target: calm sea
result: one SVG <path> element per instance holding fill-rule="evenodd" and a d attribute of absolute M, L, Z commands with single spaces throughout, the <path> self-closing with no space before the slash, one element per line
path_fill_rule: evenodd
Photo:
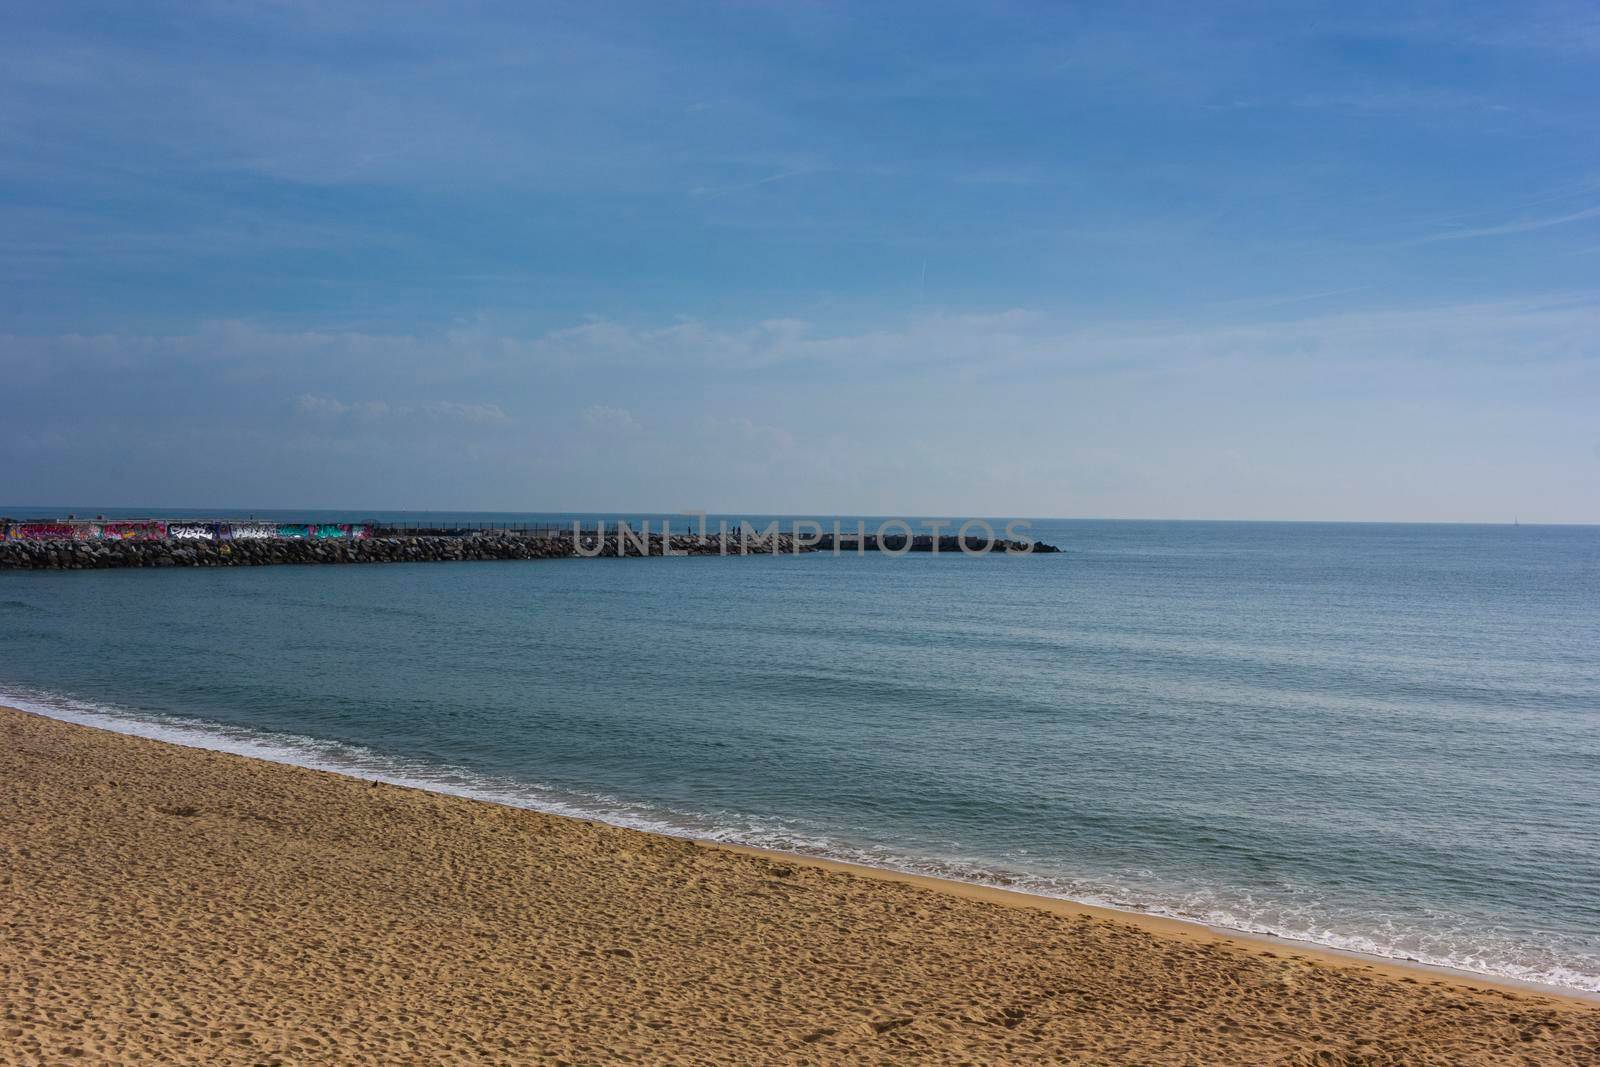
<path fill-rule="evenodd" d="M 1163 522 L 1036 521 L 1033 533 L 1064 548 L 1056 556 L 703 558 L 0 574 L 0 699 L 80 721 L 652 829 L 954 877 L 1482 972 L 1600 991 L 1600 528 Z M 294 517 L 357 520 L 385 515 L 295 513 Z"/>

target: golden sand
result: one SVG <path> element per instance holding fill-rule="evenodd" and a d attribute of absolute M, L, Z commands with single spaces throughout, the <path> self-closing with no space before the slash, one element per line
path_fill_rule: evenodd
<path fill-rule="evenodd" d="M 240 1063 L 969 1063 L 1600 1064 L 1600 1006 L 1234 938 L 1192 927 L 1023 898 L 704 845 L 114 734 L 0 709 L 0 1063 Z"/>

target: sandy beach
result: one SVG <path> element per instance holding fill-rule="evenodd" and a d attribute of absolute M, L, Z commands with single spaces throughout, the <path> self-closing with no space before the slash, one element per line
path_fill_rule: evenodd
<path fill-rule="evenodd" d="M 99 731 L 0 708 L 0 1063 L 686 1063 L 731 1062 L 1470 1064 L 1600 1063 L 1600 1005 L 1033 898 L 706 845 Z"/>

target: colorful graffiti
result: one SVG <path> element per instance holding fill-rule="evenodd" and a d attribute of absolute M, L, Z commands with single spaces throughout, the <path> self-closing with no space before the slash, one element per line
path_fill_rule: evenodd
<path fill-rule="evenodd" d="M 365 524 L 281 524 L 276 527 L 276 537 L 280 539 L 309 540 L 349 539 L 368 539 L 371 535 L 371 527 Z"/>
<path fill-rule="evenodd" d="M 102 540 L 125 541 L 216 541 L 370 539 L 373 530 L 368 524 L 306 524 L 175 522 L 151 520 L 104 521 L 90 522 L 70 520 L 58 522 L 0 523 L 0 541 L 93 541 Z"/>
<path fill-rule="evenodd" d="M 88 539 L 79 535 L 79 527 L 72 524 L 40 523 L 28 523 L 24 524 L 11 524 L 8 529 L 8 540 L 65 540 Z"/>
<path fill-rule="evenodd" d="M 105 522 L 98 525 L 98 538 L 104 540 L 163 540 L 167 538 L 167 524 L 159 521 L 124 521 L 122 522 Z"/>

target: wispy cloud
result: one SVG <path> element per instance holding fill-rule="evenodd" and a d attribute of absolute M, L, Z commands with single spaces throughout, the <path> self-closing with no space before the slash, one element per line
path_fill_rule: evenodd
<path fill-rule="evenodd" d="M 379 400 L 344 402 L 333 397 L 316 394 L 302 394 L 293 405 L 297 413 L 314 417 L 339 419 L 347 417 L 366 422 L 388 419 L 415 419 L 483 425 L 506 423 L 512 421 L 499 405 L 491 403 L 468 403 L 449 401 L 432 401 L 418 405 L 394 404 Z"/>
<path fill-rule="evenodd" d="M 1516 234 L 1572 224 L 1600 218 L 1600 205 L 1565 214 L 1531 219 L 1522 219 L 1497 225 L 1450 230 L 1418 238 L 1408 243 L 1421 244 L 1445 241 L 1473 239 Z"/>
<path fill-rule="evenodd" d="M 1232 310 L 1236 313 L 1243 312 L 1259 311 L 1317 301 L 1362 292 L 1370 291 L 1373 287 L 1369 285 L 1343 287 L 1312 292 L 1258 297 L 1248 297 L 1220 302 L 1219 307 Z"/>
<path fill-rule="evenodd" d="M 609 433 L 624 433 L 636 431 L 641 427 L 631 412 L 624 408 L 598 404 L 587 406 L 581 413 L 581 419 L 585 428 L 590 430 Z"/>
<path fill-rule="evenodd" d="M 782 172 L 749 182 L 713 188 L 698 186 L 691 190 L 691 195 L 704 199 L 712 199 L 784 181 L 817 173 L 814 169 L 800 169 Z"/>

